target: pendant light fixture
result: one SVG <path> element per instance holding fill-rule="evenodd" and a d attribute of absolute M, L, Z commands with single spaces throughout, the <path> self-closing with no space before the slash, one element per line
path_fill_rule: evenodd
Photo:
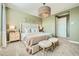
<path fill-rule="evenodd" d="M 45 6 L 46 3 L 43 3 L 43 7 L 42 5 L 39 9 L 39 15 L 41 18 L 45 18 L 51 15 L 51 8 L 49 6 Z"/>

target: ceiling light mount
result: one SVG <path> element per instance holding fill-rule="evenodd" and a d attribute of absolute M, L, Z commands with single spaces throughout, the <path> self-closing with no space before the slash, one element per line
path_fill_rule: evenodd
<path fill-rule="evenodd" d="M 44 7 L 46 3 L 43 3 Z"/>

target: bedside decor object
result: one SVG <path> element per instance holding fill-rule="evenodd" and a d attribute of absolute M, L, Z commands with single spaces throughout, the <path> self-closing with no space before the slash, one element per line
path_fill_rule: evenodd
<path fill-rule="evenodd" d="M 41 25 L 38 26 L 39 32 L 44 32 L 43 28 L 44 29 Z"/>
<path fill-rule="evenodd" d="M 45 3 L 43 3 L 43 7 L 42 5 L 39 9 L 39 15 L 41 18 L 45 18 L 51 15 L 51 8 L 49 6 L 45 6 Z"/>
<path fill-rule="evenodd" d="M 15 31 L 16 30 L 16 26 L 12 25 L 9 26 L 9 31 Z"/>

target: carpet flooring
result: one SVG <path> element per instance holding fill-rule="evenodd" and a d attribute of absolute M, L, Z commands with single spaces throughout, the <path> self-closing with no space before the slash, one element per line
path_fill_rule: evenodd
<path fill-rule="evenodd" d="M 26 48 L 23 43 L 19 41 L 17 42 L 9 43 L 6 48 L 0 48 L 0 56 L 79 56 L 79 44 L 76 44 L 72 43 L 65 39 L 59 39 L 59 46 L 56 47 L 53 51 L 49 51 L 45 52 L 45 55 L 42 50 L 32 55 L 31 55 L 26 52 Z"/>

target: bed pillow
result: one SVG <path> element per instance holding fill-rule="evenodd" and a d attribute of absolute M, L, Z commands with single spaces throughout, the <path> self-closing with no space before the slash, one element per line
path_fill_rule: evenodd
<path fill-rule="evenodd" d="M 25 28 L 25 33 L 30 33 L 30 28 L 28 27 L 29 28 Z"/>
<path fill-rule="evenodd" d="M 37 32 L 39 32 L 38 26 L 36 25 L 32 25 L 31 27 L 31 31 L 32 33 Z"/>
<path fill-rule="evenodd" d="M 31 28 L 31 32 L 34 33 L 35 32 L 39 32 L 37 28 Z"/>
<path fill-rule="evenodd" d="M 21 28 L 22 33 L 26 33 L 30 32 L 30 24 L 25 23 L 27 24 L 23 24 L 22 23 Z"/>

